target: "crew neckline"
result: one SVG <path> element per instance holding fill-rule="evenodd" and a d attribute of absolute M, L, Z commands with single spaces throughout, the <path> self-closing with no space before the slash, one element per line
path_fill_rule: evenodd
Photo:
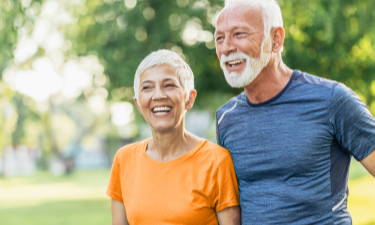
<path fill-rule="evenodd" d="M 247 97 L 246 92 L 244 92 L 244 97 L 245 97 L 247 102 L 249 106 L 256 107 L 258 107 L 266 105 L 271 103 L 275 101 L 283 95 L 283 94 L 288 88 L 297 75 L 297 74 L 299 71 L 298 70 L 294 70 L 287 84 L 277 95 L 270 99 L 264 102 L 256 104 L 251 103 Z"/>
<path fill-rule="evenodd" d="M 202 138 L 194 148 L 180 157 L 179 158 L 168 161 L 164 161 L 164 162 L 154 160 L 147 155 L 146 150 L 146 149 L 151 138 L 148 138 L 144 143 L 142 147 L 142 154 L 144 158 L 148 163 L 159 166 L 168 166 L 177 164 L 189 158 L 197 152 L 207 141 L 206 139 Z"/>

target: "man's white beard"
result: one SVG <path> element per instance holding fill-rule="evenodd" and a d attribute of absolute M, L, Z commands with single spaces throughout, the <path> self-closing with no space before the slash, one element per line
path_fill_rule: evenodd
<path fill-rule="evenodd" d="M 240 88 L 244 87 L 250 84 L 259 74 L 268 63 L 269 63 L 271 55 L 271 47 L 272 41 L 269 35 L 262 43 L 261 46 L 261 53 L 259 58 L 251 58 L 247 55 L 241 52 L 237 52 L 233 53 L 228 56 L 222 54 L 220 62 L 220 65 L 224 73 L 226 81 L 231 87 Z M 246 67 L 241 74 L 234 72 L 229 73 L 226 66 L 226 62 L 236 60 L 240 60 L 245 58 L 246 62 Z"/>

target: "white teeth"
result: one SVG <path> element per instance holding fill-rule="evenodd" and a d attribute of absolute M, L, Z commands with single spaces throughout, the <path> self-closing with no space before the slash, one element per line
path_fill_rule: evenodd
<path fill-rule="evenodd" d="M 158 115 L 163 115 L 168 113 L 166 112 L 156 112 L 153 114 Z"/>
<path fill-rule="evenodd" d="M 153 112 L 156 112 L 154 113 L 162 111 L 168 111 L 172 109 L 169 107 L 155 107 L 153 110 Z"/>
<path fill-rule="evenodd" d="M 241 63 L 245 61 L 245 59 L 242 59 L 240 60 L 228 61 L 227 63 L 231 66 L 235 64 L 237 64 Z"/>

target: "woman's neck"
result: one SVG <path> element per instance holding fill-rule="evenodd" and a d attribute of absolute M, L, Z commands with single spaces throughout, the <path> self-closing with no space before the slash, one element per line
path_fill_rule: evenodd
<path fill-rule="evenodd" d="M 174 130 L 170 132 L 162 133 L 156 132 L 152 132 L 152 139 L 149 141 L 146 152 L 151 159 L 158 161 L 170 161 L 178 158 L 190 151 L 199 143 L 200 139 L 187 131 L 182 127 L 182 129 Z"/>

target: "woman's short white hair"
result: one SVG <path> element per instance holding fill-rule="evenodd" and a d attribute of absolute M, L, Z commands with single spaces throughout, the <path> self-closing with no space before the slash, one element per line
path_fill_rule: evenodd
<path fill-rule="evenodd" d="M 262 17 L 264 25 L 264 34 L 266 38 L 269 34 L 270 36 L 271 28 L 276 27 L 283 27 L 283 22 L 281 10 L 279 6 L 275 0 L 226 0 L 225 3 L 225 7 L 227 7 L 240 4 L 248 4 L 260 7 L 262 11 Z"/>
<path fill-rule="evenodd" d="M 179 79 L 181 84 L 186 92 L 186 101 L 188 98 L 190 93 L 194 88 L 194 76 L 192 71 L 188 64 L 176 53 L 172 51 L 163 49 L 150 53 L 147 57 L 143 59 L 138 68 L 135 74 L 134 81 L 134 90 L 136 100 L 139 96 L 140 80 L 141 76 L 146 70 L 156 66 L 167 65 L 175 72 Z"/>

